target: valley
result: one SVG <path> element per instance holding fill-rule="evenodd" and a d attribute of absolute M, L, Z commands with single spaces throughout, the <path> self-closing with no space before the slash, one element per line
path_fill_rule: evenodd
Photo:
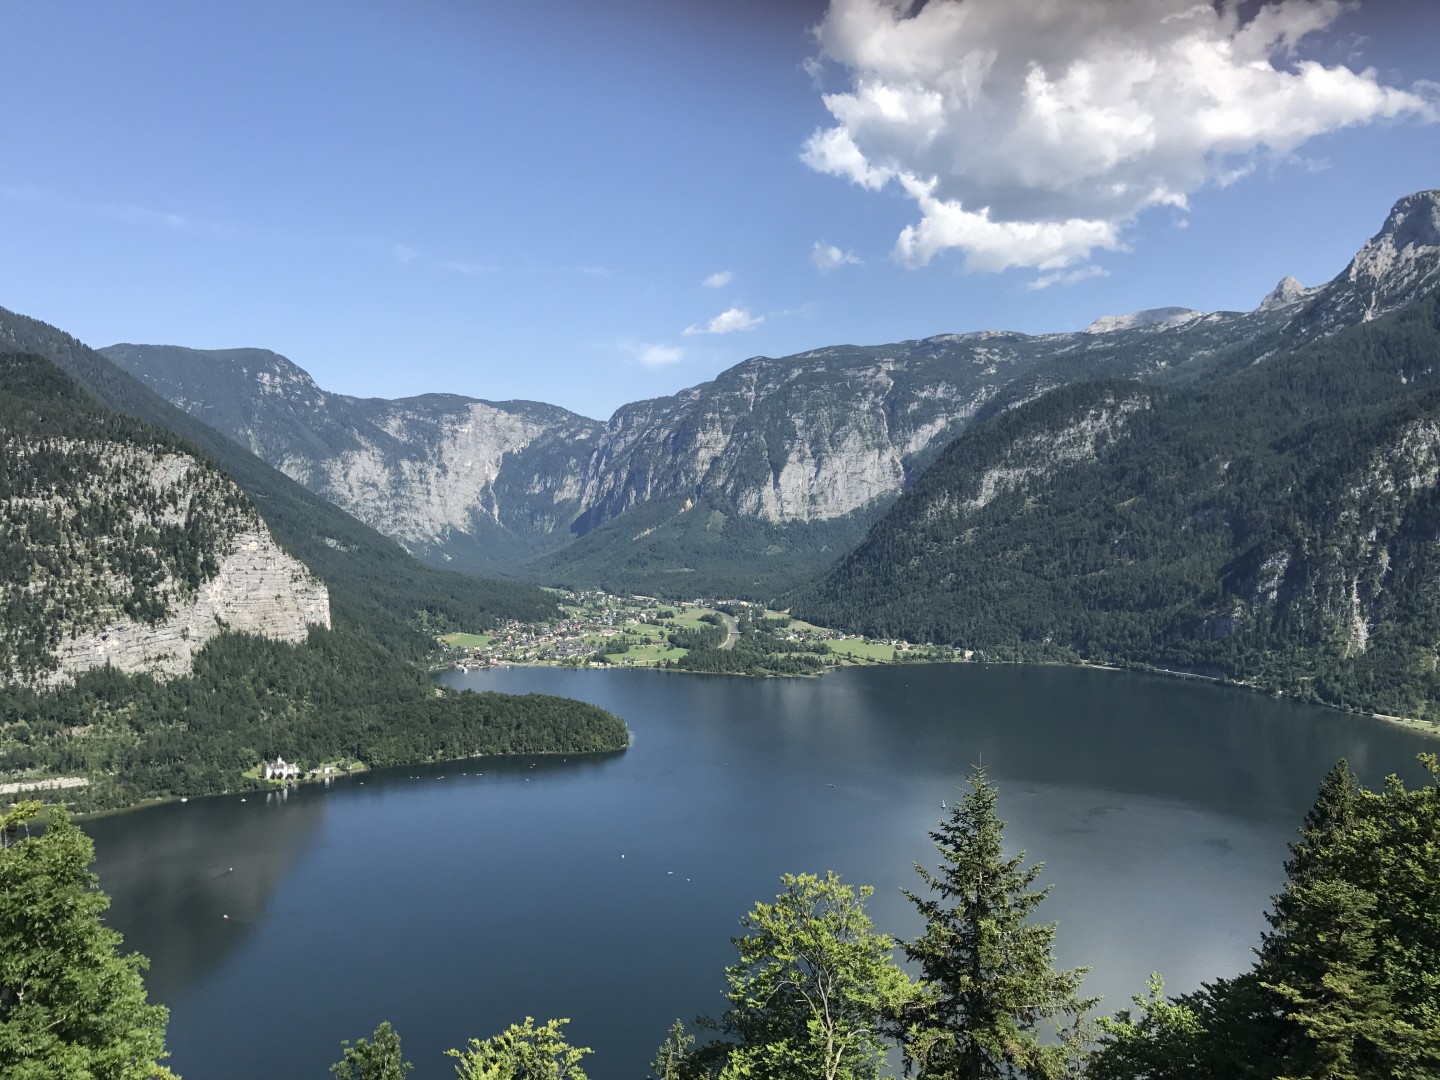
<path fill-rule="evenodd" d="M 1125 1080 L 1440 1080 L 1440 89 L 1434 0 L 803 0 L 795 3 L 317 4 L 2 5 L 9 153 L 0 184 L 0 828 L 0 1078 L 11 1080 Z"/>
<path fill-rule="evenodd" d="M 879 640 L 822 627 L 740 600 L 702 600 L 663 602 L 654 597 L 622 596 L 592 590 L 557 594 L 562 617 L 544 623 L 507 622 L 485 635 L 455 633 L 438 636 L 446 663 L 463 671 L 512 666 L 608 667 L 703 671 L 718 663 L 712 653 L 738 651 L 748 666 L 729 673 L 758 675 L 813 674 L 857 664 L 947 661 L 970 658 L 968 653 L 941 646 L 916 645 L 902 640 Z M 814 669 L 783 670 L 795 666 L 796 657 L 818 662 Z"/>

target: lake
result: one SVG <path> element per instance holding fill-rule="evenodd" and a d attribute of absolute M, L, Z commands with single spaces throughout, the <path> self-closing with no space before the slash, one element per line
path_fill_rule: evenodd
<path fill-rule="evenodd" d="M 672 1020 L 722 1011 L 723 974 L 739 919 L 757 900 L 774 898 L 781 873 L 835 869 L 849 882 L 877 887 L 869 909 L 879 927 L 903 938 L 918 929 L 899 888 L 918 884 L 912 862 L 933 863 L 929 832 L 976 761 L 998 782 L 1008 845 L 1042 861 L 1053 892 L 1039 913 L 1057 921 L 1061 963 L 1092 966 L 1085 988 L 1117 1009 L 1158 969 L 1174 992 L 1244 968 L 1281 875 L 1287 846 L 1325 771 L 1342 755 L 1371 786 L 1391 771 L 1419 783 L 1415 754 L 1438 744 L 1397 727 L 1199 682 L 1063 667 L 920 665 L 849 669 L 810 680 L 765 680 L 643 672 L 516 669 L 443 675 L 452 686 L 572 695 L 623 715 L 634 734 L 630 751 L 596 758 L 487 760 L 394 770 L 278 793 L 193 800 L 88 822 L 114 926 L 151 959 L 150 994 L 171 1007 L 170 1065 L 188 1079 L 325 1076 L 343 1038 L 367 1036 L 382 1018 L 396 1024 L 418 1080 L 454 1075 L 442 1051 L 525 1018 L 572 1017 L 571 1040 L 596 1048 L 585 1067 L 594 1080 L 640 1077 Z"/>

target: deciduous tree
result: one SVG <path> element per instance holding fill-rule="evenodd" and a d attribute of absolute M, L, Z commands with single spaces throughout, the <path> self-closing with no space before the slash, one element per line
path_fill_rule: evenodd
<path fill-rule="evenodd" d="M 157 1063 L 166 1056 L 164 1041 L 168 1012 L 163 1006 L 148 1004 L 141 974 L 148 961 L 137 953 L 121 954 L 122 936 L 100 921 L 110 902 L 89 867 L 94 858 L 94 845 L 61 808 L 54 810 L 42 834 L 28 835 L 42 806 L 37 802 L 22 802 L 0 817 L 0 1074 L 11 1080 L 139 1080 L 170 1075 Z"/>
<path fill-rule="evenodd" d="M 471 1039 L 464 1050 L 450 1049 L 446 1055 L 458 1060 L 455 1073 L 463 1080 L 587 1080 L 579 1062 L 592 1051 L 589 1047 L 571 1047 L 560 1030 L 571 1021 L 567 1019 L 553 1019 L 536 1028 L 533 1018 L 527 1016 L 522 1024 L 512 1024 L 501 1034 L 485 1040 Z"/>
<path fill-rule="evenodd" d="M 823 878 L 807 874 L 782 876 L 783 890 L 773 903 L 759 903 L 741 922 L 747 932 L 735 940 L 740 959 L 726 973 L 732 1007 L 722 1020 L 721 1029 L 733 1039 L 720 1075 L 727 1080 L 786 1080 L 803 1077 L 818 1080 L 861 1080 L 876 1076 L 886 1050 L 881 1018 L 902 1009 L 912 994 L 912 984 L 893 959 L 894 940 L 875 931 L 863 905 L 874 889 L 845 885 L 833 871 Z"/>

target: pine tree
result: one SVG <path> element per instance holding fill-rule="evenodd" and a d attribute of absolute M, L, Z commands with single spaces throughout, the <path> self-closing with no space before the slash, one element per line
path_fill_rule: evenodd
<path fill-rule="evenodd" d="M 1392 776 L 1381 793 L 1361 792 L 1343 759 L 1327 776 L 1286 864 L 1287 880 L 1267 917 L 1272 929 L 1263 940 L 1256 966 L 1260 986 L 1274 997 L 1274 1009 L 1284 1020 L 1282 1075 L 1295 1080 L 1379 1080 L 1397 1076 L 1440 1076 L 1440 920 L 1440 793 L 1434 784 L 1411 792 Z M 1425 754 L 1421 763 L 1436 776 L 1435 757 Z M 1262 1012 L 1254 1023 L 1275 1026 Z"/>
<path fill-rule="evenodd" d="M 1053 942 L 1057 924 L 1033 924 L 1029 918 L 1050 890 L 1032 888 L 1043 864 L 1024 867 L 1024 853 L 1006 859 L 1003 854 L 1003 823 L 997 815 L 997 791 L 980 766 L 970 776 L 970 789 L 931 836 L 941 856 L 935 873 L 916 865 L 929 894 L 905 893 L 927 921 L 923 935 L 904 946 L 907 956 L 922 967 L 922 998 L 896 1017 L 909 1067 L 923 1080 L 979 1080 L 1021 1076 L 1049 1080 L 1073 1073 L 1080 1052 L 1082 1016 L 1097 1000 L 1078 997 L 1086 968 L 1058 972 L 1054 967 Z M 1040 1021 L 1053 1019 L 1063 1035 L 1058 1042 L 1043 1041 Z"/>
<path fill-rule="evenodd" d="M 651 1074 L 654 1080 L 684 1080 L 697 1072 L 693 1066 L 695 1036 L 688 1033 L 683 1022 L 677 1018 L 672 1025 L 666 1040 L 659 1048 L 651 1064 Z"/>

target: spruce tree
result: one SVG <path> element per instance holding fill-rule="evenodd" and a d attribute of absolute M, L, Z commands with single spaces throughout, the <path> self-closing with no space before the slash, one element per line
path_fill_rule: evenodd
<path fill-rule="evenodd" d="M 1264 938 L 1255 970 L 1261 987 L 1271 995 L 1280 1025 L 1261 1013 L 1254 1022 L 1282 1029 L 1283 1067 L 1276 1073 L 1295 1080 L 1381 1080 L 1397 1076 L 1440 1077 L 1440 881 L 1440 790 L 1433 784 L 1410 792 L 1393 776 L 1380 793 L 1361 791 L 1344 760 L 1326 778 L 1286 864 L 1287 880 L 1267 917 L 1272 929 Z M 1436 777 L 1436 757 L 1424 754 L 1420 762 Z"/>
<path fill-rule="evenodd" d="M 984 1080 L 1009 1077 L 1058 1078 L 1073 1073 L 1080 1050 L 1082 1017 L 1096 1001 L 1078 996 L 1086 968 L 1057 972 L 1052 948 L 1057 925 L 1032 923 L 1029 919 L 1050 890 L 1032 888 L 1043 864 L 1024 866 L 1024 852 L 1006 859 L 1003 852 L 1003 823 L 997 815 L 997 790 L 978 765 L 969 778 L 970 789 L 932 835 L 941 858 L 936 872 L 915 865 L 929 892 L 904 892 L 927 922 L 922 936 L 904 946 L 907 957 L 920 965 L 922 997 L 896 1017 L 908 1064 L 922 1080 Z M 1041 1021 L 1054 1021 L 1062 1035 L 1058 1042 L 1042 1039 Z"/>

